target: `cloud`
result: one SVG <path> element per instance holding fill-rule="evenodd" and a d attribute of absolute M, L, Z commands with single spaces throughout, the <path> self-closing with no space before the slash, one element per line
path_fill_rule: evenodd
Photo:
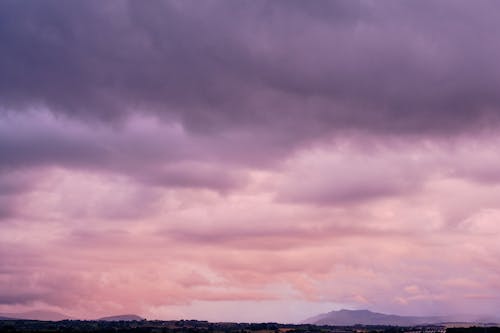
<path fill-rule="evenodd" d="M 168 121 L 177 120 L 190 131 L 206 133 L 234 128 L 261 127 L 296 143 L 337 131 L 352 130 L 382 134 L 455 133 L 495 126 L 498 121 L 497 75 L 494 68 L 499 50 L 492 41 L 499 22 L 490 15 L 496 5 L 487 1 L 476 3 L 444 1 L 437 4 L 405 4 L 391 2 L 378 7 L 368 2 L 339 2 L 334 5 L 324 2 L 308 5 L 292 2 L 261 2 L 230 5 L 215 1 L 200 6 L 197 2 L 165 2 L 105 4 L 95 1 L 65 4 L 49 1 L 43 3 L 7 1 L 3 3 L 0 32 L 5 45 L 0 64 L 3 75 L 0 84 L 3 107 L 18 112 L 34 106 L 43 106 L 59 114 L 90 120 L 119 121 L 131 113 L 151 112 Z"/>
<path fill-rule="evenodd" d="M 424 160 L 415 160 L 410 155 L 404 156 L 404 152 L 396 152 L 389 149 L 368 152 L 364 151 L 353 152 L 352 150 L 340 148 L 336 150 L 326 149 L 309 150 L 298 154 L 288 162 L 288 167 L 279 186 L 277 199 L 285 201 L 332 205 L 346 205 L 350 203 L 358 203 L 369 200 L 380 199 L 407 195 L 418 190 L 427 175 L 424 176 L 428 162 Z"/>
<path fill-rule="evenodd" d="M 0 221 L 8 219 L 15 216 L 17 210 L 21 205 L 20 198 L 22 194 L 33 189 L 34 183 L 38 178 L 32 173 L 20 171 L 10 171 L 8 172 L 0 172 Z"/>
<path fill-rule="evenodd" d="M 487 1 L 396 2 L 324 1 L 223 2 L 165 1 L 103 3 L 99 1 L 63 2 L 49 1 L 1 1 L 0 6 L 0 73 L 0 311 L 46 307 L 88 318 L 110 313 L 168 314 L 188 308 L 191 314 L 214 304 L 238 305 L 229 313 L 257 311 L 275 304 L 330 304 L 406 313 L 487 311 L 498 307 L 498 229 L 500 161 L 497 157 L 499 108 L 497 58 L 498 4 Z M 271 312 L 253 316 L 273 320 Z M 263 304 L 251 311 L 245 310 L 248 304 Z M 223 310 L 218 320 L 231 320 Z"/>
<path fill-rule="evenodd" d="M 151 183 L 160 186 L 197 187 L 226 190 L 244 183 L 244 176 L 235 172 L 221 172 L 217 165 L 224 162 L 217 161 L 217 157 L 223 154 L 223 149 L 218 148 L 218 137 L 205 141 L 201 138 L 195 138 L 185 135 L 182 130 L 174 125 L 164 127 L 149 119 L 137 118 L 118 129 L 96 128 L 73 121 L 58 119 L 46 111 L 38 111 L 28 115 L 9 115 L 0 124 L 0 170 L 29 170 L 54 167 L 123 174 L 142 182 Z M 226 163 L 236 163 L 230 160 Z"/>

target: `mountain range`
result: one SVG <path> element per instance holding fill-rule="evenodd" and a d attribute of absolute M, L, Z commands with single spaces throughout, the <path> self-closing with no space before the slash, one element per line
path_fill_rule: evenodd
<path fill-rule="evenodd" d="M 0 320 L 13 320 L 20 319 L 29 320 L 52 321 L 56 321 L 76 319 L 64 314 L 52 311 L 37 310 L 33 311 L 18 313 L 0 313 Z M 99 321 L 139 321 L 144 319 L 139 316 L 131 314 L 126 314 L 124 315 L 120 315 L 104 317 L 95 320 Z"/>
<path fill-rule="evenodd" d="M 13 319 L 39 320 L 46 321 L 58 321 L 68 319 L 74 319 L 67 315 L 52 311 L 37 310 L 31 311 L 19 313 L 0 313 L 0 319 L 4 320 Z"/>
<path fill-rule="evenodd" d="M 367 310 L 347 310 L 343 309 L 338 311 L 333 311 L 315 316 L 307 319 L 301 322 L 307 324 L 349 326 L 358 324 L 365 325 L 380 325 L 403 326 L 410 326 L 426 324 L 435 324 L 451 322 L 489 323 L 495 323 L 500 321 L 498 318 L 488 317 L 458 315 L 452 316 L 404 316 L 378 313 Z"/>
<path fill-rule="evenodd" d="M 107 317 L 99 318 L 98 321 L 140 321 L 145 319 L 141 317 L 133 314 L 127 314 L 125 315 L 109 316 Z"/>
<path fill-rule="evenodd" d="M 350 326 L 358 324 L 367 325 L 413 326 L 427 324 L 437 324 L 457 322 L 468 323 L 500 323 L 500 318 L 496 317 L 465 315 L 441 316 L 403 316 L 399 315 L 378 313 L 367 310 L 349 310 L 344 309 L 337 311 L 333 311 L 315 316 L 307 319 L 300 323 L 304 324 Z M 20 319 L 50 321 L 58 321 L 68 319 L 76 319 L 64 314 L 52 311 L 37 310 L 33 311 L 18 313 L 0 313 L 0 320 L 9 320 Z M 145 319 L 141 317 L 133 314 L 125 314 L 123 315 L 109 316 L 96 319 L 98 321 L 140 321 Z"/>

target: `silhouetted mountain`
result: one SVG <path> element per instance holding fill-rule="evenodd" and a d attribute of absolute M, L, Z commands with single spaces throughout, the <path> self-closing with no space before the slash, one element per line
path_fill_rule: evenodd
<path fill-rule="evenodd" d="M 373 312 L 366 310 L 344 310 L 334 311 L 306 319 L 303 323 L 307 323 L 319 325 L 332 325 L 347 326 L 359 324 L 366 325 L 382 325 L 405 326 L 410 326 L 424 324 L 432 324 L 447 321 L 445 317 L 440 317 L 436 316 L 430 317 L 405 316 L 391 315 Z"/>
<path fill-rule="evenodd" d="M 33 320 L 54 321 L 58 321 L 68 319 L 72 319 L 71 317 L 54 311 L 34 310 L 36 311 L 32 311 L 20 313 L 0 313 L 0 317 L 4 317 L 10 319 L 24 319 Z"/>
<path fill-rule="evenodd" d="M 141 317 L 133 314 L 127 314 L 125 315 L 110 316 L 101 318 L 97 319 L 100 321 L 140 321 L 145 319 Z"/>

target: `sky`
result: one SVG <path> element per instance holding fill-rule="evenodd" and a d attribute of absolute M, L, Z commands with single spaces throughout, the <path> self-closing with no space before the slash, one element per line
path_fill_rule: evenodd
<path fill-rule="evenodd" d="M 42 309 L 58 311 L 80 319 L 132 312 L 150 319 L 200 319 L 216 321 L 264 321 L 297 322 L 319 313 L 345 308 L 411 315 L 490 314 L 500 307 L 500 65 L 498 1 L 369 1 L 261 1 L 50 1 L 2 1 L 0 10 L 0 313 Z"/>

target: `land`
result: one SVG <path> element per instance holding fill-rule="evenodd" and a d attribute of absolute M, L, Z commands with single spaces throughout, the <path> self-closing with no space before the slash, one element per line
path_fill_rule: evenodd
<path fill-rule="evenodd" d="M 79 332 L 83 333 L 112 332 L 143 332 L 166 333 L 500 333 L 500 326 L 491 321 L 483 321 L 497 317 L 454 316 L 440 317 L 422 317 L 390 315 L 363 310 L 339 310 L 322 314 L 309 318 L 298 324 L 213 322 L 194 320 L 178 320 L 174 321 L 148 320 L 133 314 L 126 314 L 104 317 L 94 320 L 76 320 L 66 315 L 57 312 L 37 311 L 18 313 L 0 314 L 0 332 L 27 332 L 38 333 Z"/>
<path fill-rule="evenodd" d="M 482 327 L 480 332 L 470 331 L 452 331 L 441 325 L 430 325 L 407 327 L 372 325 L 338 326 L 302 324 L 256 323 L 213 323 L 205 321 L 190 320 L 170 321 L 143 320 L 127 321 L 105 321 L 99 320 L 91 321 L 73 320 L 51 321 L 21 320 L 0 320 L 0 332 L 31 332 L 35 333 L 62 332 L 107 332 L 141 332 L 164 333 L 287 333 L 500 333 L 500 329 Z"/>

